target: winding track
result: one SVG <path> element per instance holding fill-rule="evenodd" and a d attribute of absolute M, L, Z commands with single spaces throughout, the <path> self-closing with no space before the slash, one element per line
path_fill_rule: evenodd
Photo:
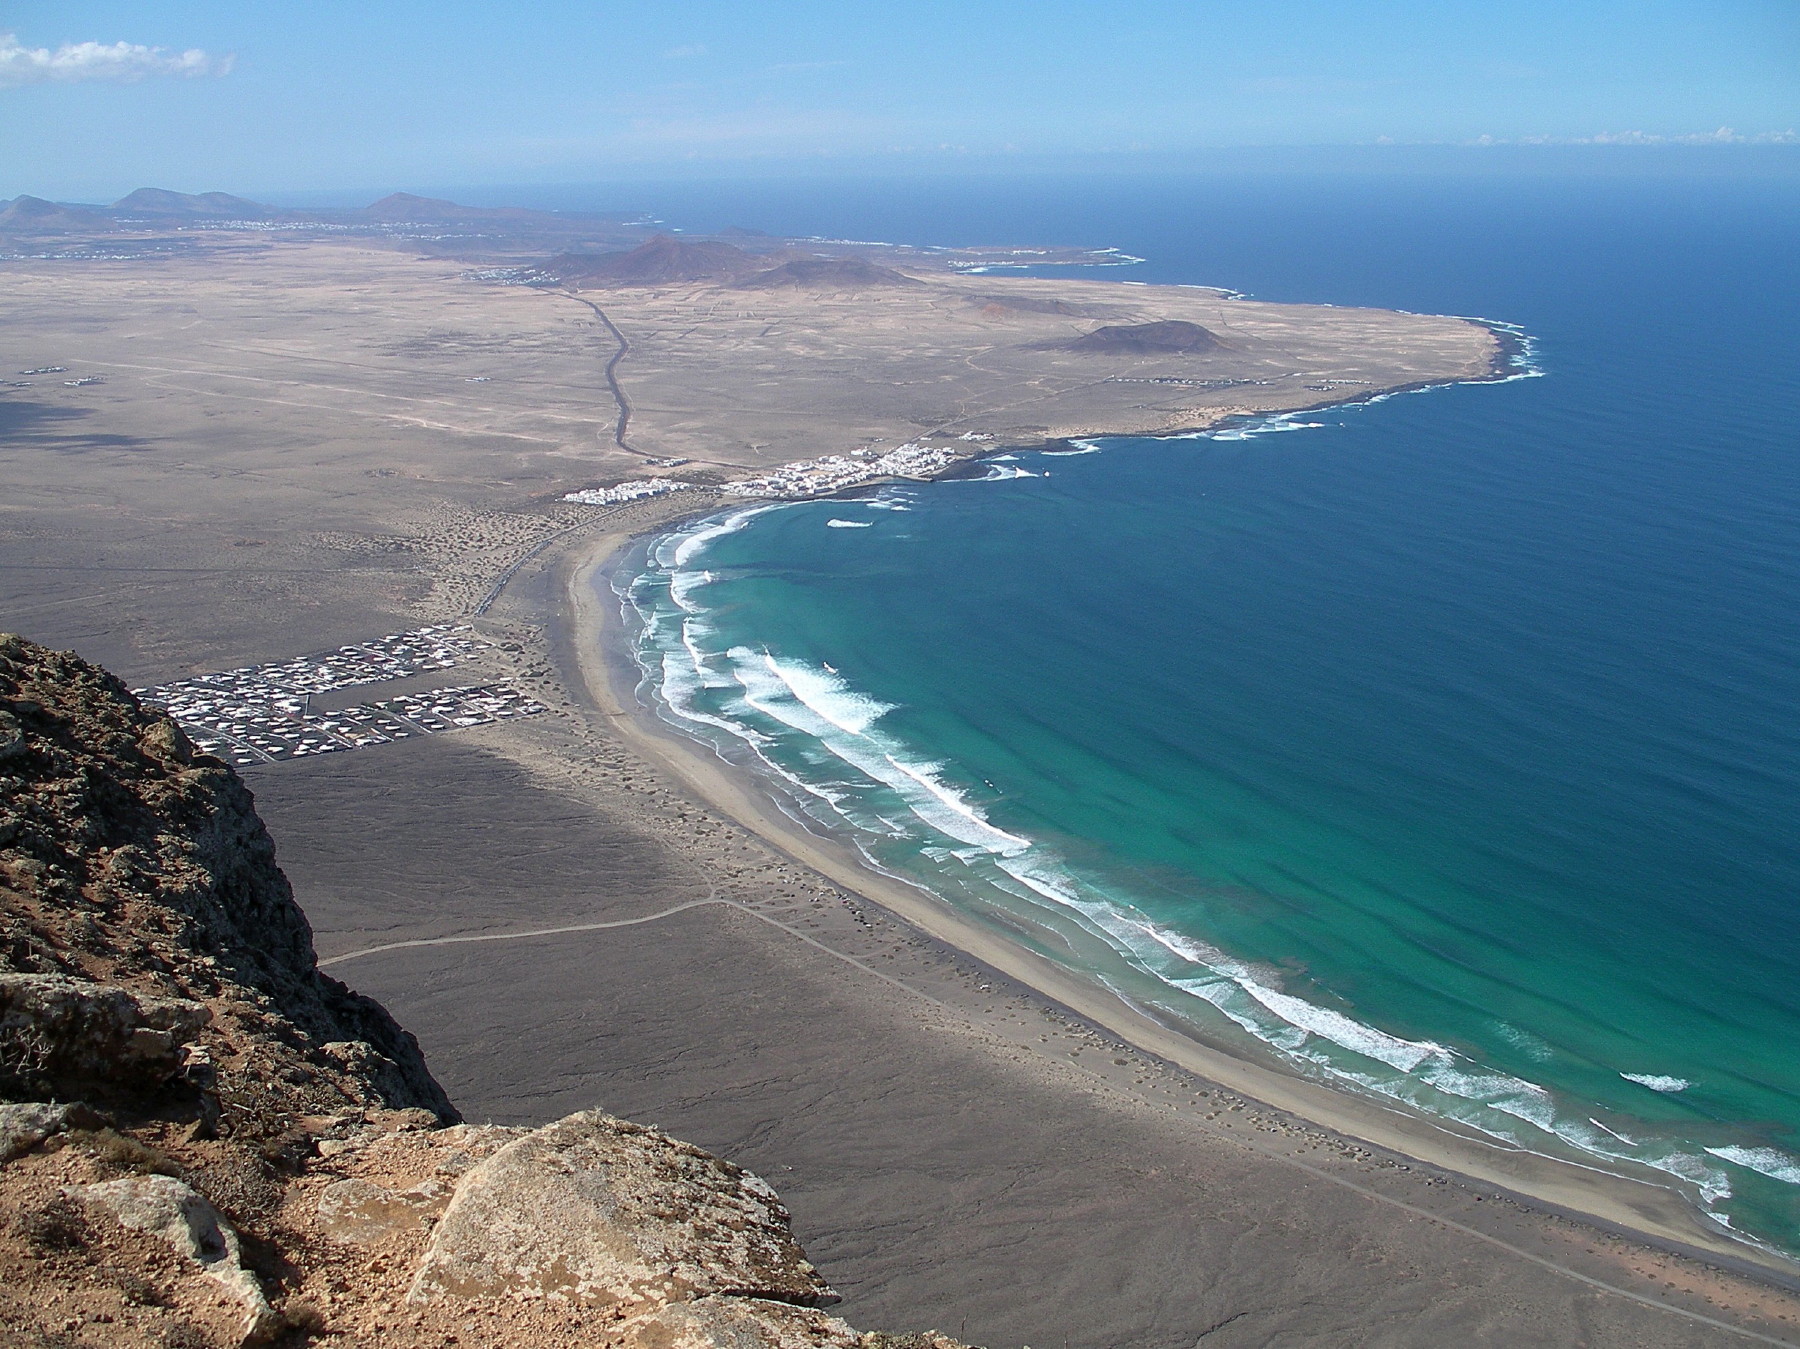
<path fill-rule="evenodd" d="M 647 454 L 632 447 L 626 440 L 632 408 L 617 378 L 617 367 L 631 349 L 628 340 L 598 304 L 571 293 L 568 298 L 592 310 L 617 343 L 617 349 L 604 366 L 604 376 L 618 408 L 618 414 L 613 437 L 616 445 L 621 451 L 648 458 Z"/>

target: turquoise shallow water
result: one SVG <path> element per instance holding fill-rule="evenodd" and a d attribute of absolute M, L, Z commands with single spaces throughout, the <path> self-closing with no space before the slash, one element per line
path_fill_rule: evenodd
<path fill-rule="evenodd" d="M 1242 237 L 1182 232 L 1180 201 L 1140 203 L 1105 241 L 1150 258 L 1145 278 L 1237 284 L 1260 294 L 1488 314 L 1529 330 L 1543 378 L 1444 389 L 1187 440 L 1113 440 L 997 461 L 992 478 L 719 516 L 649 545 L 622 584 L 651 698 L 668 718 L 762 777 L 792 811 L 855 840 L 869 858 L 1195 1032 L 1351 1090 L 1405 1102 L 1501 1140 L 1670 1183 L 1738 1232 L 1790 1250 L 1800 1245 L 1800 628 L 1800 417 L 1794 193 L 1758 185 L 1595 195 L 1419 191 L 1404 231 L 1391 193 L 1315 183 L 1302 213 L 1286 189 L 1245 187 Z M 1336 272 L 1318 258 L 1321 215 L 1335 221 Z"/>

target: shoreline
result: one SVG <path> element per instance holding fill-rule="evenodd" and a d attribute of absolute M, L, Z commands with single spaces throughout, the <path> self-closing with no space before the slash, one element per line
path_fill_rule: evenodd
<path fill-rule="evenodd" d="M 1462 1135 L 1424 1116 L 1381 1105 L 1257 1064 L 1165 1026 L 1087 981 L 995 933 L 927 893 L 870 868 L 852 848 L 809 830 L 785 813 L 761 785 L 664 723 L 634 696 L 641 675 L 623 644 L 625 633 L 606 580 L 632 541 L 722 508 L 714 501 L 636 525 L 622 521 L 574 545 L 557 571 L 555 648 L 579 687 L 572 690 L 634 750 L 670 773 L 697 799 L 849 894 L 880 908 L 948 950 L 974 959 L 1052 1006 L 1180 1071 L 1336 1136 L 1357 1141 L 1424 1168 L 1447 1173 L 1545 1211 L 1786 1288 L 1800 1288 L 1800 1265 L 1712 1227 L 1690 1202 L 1670 1188 Z"/>

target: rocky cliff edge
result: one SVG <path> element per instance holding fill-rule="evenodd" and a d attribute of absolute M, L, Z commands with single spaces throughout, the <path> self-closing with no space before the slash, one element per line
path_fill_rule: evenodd
<path fill-rule="evenodd" d="M 614 1346 L 624 1349 L 958 1349 L 944 1336 L 859 1333 L 823 1309 L 837 1299 L 800 1247 L 777 1195 L 754 1174 L 659 1132 L 591 1110 L 533 1131 L 462 1124 L 412 1039 L 383 1009 L 318 971 L 310 933 L 246 788 L 227 765 L 195 751 L 172 721 L 140 705 L 118 680 L 76 657 L 0 634 L 0 1341 L 46 1349 L 122 1346 L 186 1349 L 247 1344 Z"/>

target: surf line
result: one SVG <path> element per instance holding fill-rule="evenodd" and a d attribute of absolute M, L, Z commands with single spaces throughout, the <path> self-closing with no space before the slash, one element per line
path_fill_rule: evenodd
<path fill-rule="evenodd" d="M 1794 1341 L 1780 1339 L 1626 1289 L 1585 1274 L 1441 1214 L 1435 1213 L 1308 1163 L 1259 1142 L 1225 1132 L 1204 1121 L 1196 1120 L 1202 1127 L 1249 1150 L 1287 1164 L 1315 1178 L 1344 1187 L 1368 1199 L 1394 1207 L 1486 1243 L 1543 1268 L 1600 1291 L 1757 1342 L 1793 1349 Z M 918 997 L 954 1015 L 956 1010 L 943 1000 L 878 969 L 740 901 L 722 898 L 715 889 L 707 898 L 689 901 L 655 913 L 634 918 L 511 932 L 407 940 L 388 943 L 334 956 L 318 962 L 319 969 L 391 951 L 575 934 L 644 925 L 707 906 L 730 907 L 758 919 L 820 951 L 913 996 Z M 1084 1067 L 1066 1066 L 1104 1083 L 1101 1076 Z"/>

